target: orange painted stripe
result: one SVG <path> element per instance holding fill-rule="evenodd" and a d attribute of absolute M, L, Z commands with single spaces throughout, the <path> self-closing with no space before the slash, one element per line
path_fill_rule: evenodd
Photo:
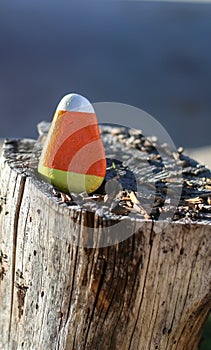
<path fill-rule="evenodd" d="M 106 169 L 106 159 L 103 159 L 99 160 L 90 166 L 90 167 L 86 172 L 87 175 L 93 175 L 97 174 L 97 176 L 105 177 L 105 173 L 104 169 Z"/>
<path fill-rule="evenodd" d="M 100 139 L 99 129 L 97 124 L 93 124 L 85 127 L 75 132 L 65 139 L 61 140 L 61 139 L 56 138 L 56 133 L 53 141 L 50 145 L 46 153 L 46 157 L 44 162 L 44 166 L 60 170 L 67 171 L 73 158 L 82 148 L 88 144 Z M 89 155 L 86 151 L 81 162 L 84 162 L 86 157 L 90 157 L 90 153 Z M 88 164 L 92 164 L 91 162 Z"/>
<path fill-rule="evenodd" d="M 49 138 L 49 141 L 46 148 L 44 160 L 43 159 L 44 164 L 48 164 L 53 160 L 49 160 L 50 154 L 52 159 L 55 157 L 57 151 L 63 143 L 70 135 L 86 126 L 93 125 L 97 124 L 97 119 L 95 113 L 74 112 L 64 111 L 59 110 L 61 111 L 56 111 L 49 131 L 48 136 L 46 142 Z"/>
<path fill-rule="evenodd" d="M 72 172 L 80 174 L 86 174 L 104 177 L 106 172 L 106 162 L 104 149 L 102 145 L 102 143 L 100 139 L 97 140 L 92 142 L 88 144 L 87 144 L 78 151 L 72 159 L 68 167 L 68 172 Z"/>
<path fill-rule="evenodd" d="M 58 112 L 57 110 L 53 119 L 53 124 L 55 119 L 55 122 L 54 127 L 55 129 L 56 126 L 56 130 L 54 129 L 54 132 L 56 131 L 56 135 L 55 136 L 63 139 L 64 140 L 69 136 L 75 132 L 87 126 L 95 124 L 98 124 L 97 118 L 95 114 L 93 113 L 80 112 L 72 111 L 65 111 L 59 110 Z"/>

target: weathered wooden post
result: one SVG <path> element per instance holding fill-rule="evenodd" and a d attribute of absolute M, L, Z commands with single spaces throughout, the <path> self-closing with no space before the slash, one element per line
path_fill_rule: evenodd
<path fill-rule="evenodd" d="M 5 143 L 1 163 L 0 184 L 1 188 L 0 227 L 0 350 L 24 349 L 43 350 L 49 349 L 86 350 L 104 349 L 138 350 L 192 350 L 197 349 L 203 326 L 211 306 L 211 248 L 210 191 L 211 187 L 210 172 L 184 156 L 175 155 L 183 165 L 184 187 L 176 219 L 167 225 L 165 221 L 156 221 L 156 213 L 163 206 L 155 205 L 151 216 L 144 214 L 144 209 L 136 214 L 133 200 L 128 207 L 122 205 L 123 210 L 133 210 L 133 216 L 125 218 L 124 230 L 131 233 L 126 240 L 109 246 L 90 248 L 85 245 L 87 228 L 93 228 L 93 238 L 105 233 L 102 228 L 107 228 L 112 223 L 112 219 L 107 220 L 99 211 L 91 213 L 85 209 L 52 192 L 51 186 L 40 180 L 30 169 L 33 159 L 36 164 L 35 140 L 10 140 Z M 123 140 L 115 129 L 112 137 L 113 143 Z M 140 150 L 133 149 L 133 153 Z"/>

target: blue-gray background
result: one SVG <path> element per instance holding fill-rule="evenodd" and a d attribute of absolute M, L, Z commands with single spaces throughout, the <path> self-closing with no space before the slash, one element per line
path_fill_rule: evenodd
<path fill-rule="evenodd" d="M 28 0 L 4 1 L 0 1 L 0 101 L 1 119 L 0 137 L 36 137 L 36 123 L 42 120 L 51 120 L 58 101 L 65 94 L 73 91 L 83 94 L 93 102 L 114 101 L 133 105 L 143 109 L 158 119 L 169 133 L 177 146 L 193 147 L 211 144 L 211 4 L 189 4 L 175 3 L 110 1 L 86 2 Z"/>

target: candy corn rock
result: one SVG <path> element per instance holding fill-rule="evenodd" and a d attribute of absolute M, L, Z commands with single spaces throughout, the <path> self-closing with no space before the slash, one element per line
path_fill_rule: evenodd
<path fill-rule="evenodd" d="M 106 171 L 106 161 L 104 148 L 101 139 L 96 115 L 92 106 L 88 100 L 84 97 L 76 94 L 68 94 L 60 102 L 57 108 L 42 151 L 38 166 L 38 173 L 51 183 L 61 191 L 68 193 L 72 191 L 77 193 L 84 192 L 91 193 L 98 189 L 102 183 L 104 179 Z"/>

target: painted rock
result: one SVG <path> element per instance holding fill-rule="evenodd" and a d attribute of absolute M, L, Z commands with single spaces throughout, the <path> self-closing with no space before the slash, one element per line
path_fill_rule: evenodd
<path fill-rule="evenodd" d="M 67 193 L 72 192 L 84 192 L 91 193 L 97 190 L 103 182 L 106 172 L 106 161 L 104 148 L 101 139 L 96 115 L 92 105 L 85 97 L 75 94 L 67 94 L 60 102 L 57 108 L 46 139 L 41 155 L 38 166 L 38 172 L 49 182 L 62 191 Z"/>

